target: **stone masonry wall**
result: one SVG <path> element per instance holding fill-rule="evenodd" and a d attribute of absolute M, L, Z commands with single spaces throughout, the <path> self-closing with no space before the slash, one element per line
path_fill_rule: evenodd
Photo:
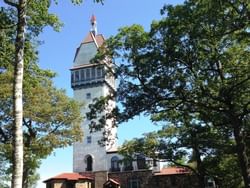
<path fill-rule="evenodd" d="M 111 178 L 119 182 L 121 186 L 121 188 L 128 188 L 129 186 L 129 181 L 132 180 L 139 180 L 141 188 L 148 188 L 151 180 L 152 178 L 152 171 L 150 170 L 144 170 L 140 171 L 135 171 L 117 172 L 109 173 L 109 178 Z"/>
<path fill-rule="evenodd" d="M 103 184 L 107 181 L 108 177 L 108 175 L 107 171 L 101 171 L 97 172 L 94 172 L 95 176 L 95 188 L 103 188 Z"/>
<path fill-rule="evenodd" d="M 111 178 L 119 182 L 121 186 L 121 188 L 129 188 L 129 184 L 130 180 L 138 180 L 140 185 L 140 188 L 200 188 L 197 184 L 197 180 L 194 176 L 187 174 L 166 175 L 160 176 L 154 176 L 151 170 L 146 170 L 142 171 L 133 171 L 113 173 L 109 173 L 109 178 Z M 98 188 L 100 187 L 95 187 Z"/>

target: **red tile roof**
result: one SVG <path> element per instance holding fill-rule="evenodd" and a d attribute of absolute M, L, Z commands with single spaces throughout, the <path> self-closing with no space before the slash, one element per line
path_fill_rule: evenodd
<path fill-rule="evenodd" d="M 164 168 L 159 172 L 155 173 L 154 175 L 158 176 L 161 175 L 169 175 L 184 174 L 189 174 L 190 172 L 188 169 L 179 167 L 167 167 L 169 168 Z"/>
<path fill-rule="evenodd" d="M 109 185 L 111 183 L 116 185 L 120 185 L 121 184 L 117 181 L 113 179 L 109 178 L 104 184 L 105 185 Z"/>
<path fill-rule="evenodd" d="M 48 179 L 43 182 L 47 182 L 53 180 L 76 180 L 74 181 L 81 180 L 92 180 L 94 179 L 86 176 L 84 176 L 78 173 L 63 173 L 61 174 L 60 174 L 51 178 Z"/>
<path fill-rule="evenodd" d="M 95 36 L 96 41 L 98 45 L 98 47 L 102 46 L 102 44 L 103 44 L 105 40 L 103 35 L 101 34 L 99 34 Z"/>
<path fill-rule="evenodd" d="M 105 40 L 103 35 L 101 34 L 99 34 L 95 36 L 91 33 L 93 32 L 89 32 L 87 36 L 85 38 L 82 43 L 85 44 L 83 43 L 95 42 L 98 48 L 99 47 L 103 44 L 103 43 Z"/>
<path fill-rule="evenodd" d="M 94 37 L 92 33 L 93 32 L 89 32 L 85 38 L 82 43 L 87 43 L 95 41 L 94 40 L 94 38 L 92 37 Z"/>
<path fill-rule="evenodd" d="M 79 174 L 90 178 L 93 179 L 95 178 L 95 176 L 93 172 L 79 172 Z"/>
<path fill-rule="evenodd" d="M 113 179 L 109 178 L 110 181 L 117 185 L 119 185 L 121 184 L 117 181 Z"/>

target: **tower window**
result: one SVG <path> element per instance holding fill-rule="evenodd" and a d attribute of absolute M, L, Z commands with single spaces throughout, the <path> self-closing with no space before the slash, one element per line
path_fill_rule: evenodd
<path fill-rule="evenodd" d="M 75 71 L 75 81 L 78 82 L 79 80 L 79 71 Z"/>
<path fill-rule="evenodd" d="M 97 70 L 97 78 L 102 78 L 103 76 L 103 67 L 98 67 Z"/>
<path fill-rule="evenodd" d="M 91 99 L 91 93 L 87 93 L 86 95 L 86 99 Z"/>
<path fill-rule="evenodd" d="M 74 79 L 75 81 L 74 76 L 74 72 L 71 72 L 71 83 L 74 83 Z"/>
<path fill-rule="evenodd" d="M 94 68 L 92 68 L 91 71 L 91 75 L 92 79 L 95 79 L 96 75 L 96 71 L 95 73 L 96 69 Z"/>
<path fill-rule="evenodd" d="M 92 140 L 91 136 L 87 136 L 87 142 L 89 145 L 92 141 Z"/>
<path fill-rule="evenodd" d="M 86 69 L 86 80 L 90 80 L 90 69 L 88 69 L 90 68 Z"/>
<path fill-rule="evenodd" d="M 81 79 L 82 81 L 85 80 L 85 72 L 83 68 L 81 71 Z"/>

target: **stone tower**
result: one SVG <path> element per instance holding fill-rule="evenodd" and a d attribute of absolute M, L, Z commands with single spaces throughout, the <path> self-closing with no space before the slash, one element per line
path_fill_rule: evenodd
<path fill-rule="evenodd" d="M 96 54 L 99 47 L 103 44 L 104 40 L 103 35 L 97 33 L 97 24 L 95 16 L 93 15 L 90 21 L 92 27 L 90 31 L 77 49 L 75 55 L 73 64 L 73 68 L 71 70 L 71 86 L 74 92 L 74 99 L 84 104 L 81 110 L 82 116 L 86 117 L 85 113 L 89 111 L 88 106 L 92 102 L 94 98 L 98 98 L 102 96 L 107 96 L 110 92 L 115 90 L 115 80 L 113 75 L 106 71 L 112 69 L 112 62 L 107 60 L 102 62 L 94 63 L 89 62 Z M 107 157 L 107 153 L 111 152 L 116 150 L 116 128 L 112 128 L 111 122 L 106 122 L 106 126 L 104 129 L 112 129 L 110 136 L 114 141 L 112 145 L 100 146 L 97 142 L 102 139 L 103 134 L 103 130 L 98 132 L 91 133 L 89 127 L 89 123 L 85 117 L 81 125 L 84 135 L 82 142 L 74 143 L 73 148 L 73 172 L 88 172 L 107 171 L 109 168 Z M 112 109 L 115 105 L 114 101 L 110 103 Z M 105 111 L 102 113 L 105 114 Z"/>

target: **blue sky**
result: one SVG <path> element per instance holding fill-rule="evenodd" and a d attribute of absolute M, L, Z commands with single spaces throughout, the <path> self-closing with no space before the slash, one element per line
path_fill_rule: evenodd
<path fill-rule="evenodd" d="M 117 33 L 118 28 L 131 25 L 136 23 L 143 25 L 146 30 L 148 30 L 153 19 L 158 21 L 161 17 L 160 10 L 164 4 L 173 4 L 182 3 L 182 0 L 105 0 L 104 5 L 98 4 L 94 4 L 92 0 L 88 0 L 79 6 L 75 6 L 70 3 L 70 0 L 59 1 L 58 5 L 53 5 L 51 8 L 51 12 L 57 14 L 65 25 L 58 34 L 50 28 L 46 28 L 40 39 L 45 43 L 39 47 L 39 65 L 43 68 L 52 70 L 57 73 L 57 77 L 54 79 L 56 87 L 65 89 L 68 96 L 72 96 L 73 93 L 70 87 L 70 72 L 69 70 L 72 66 L 75 51 L 90 29 L 90 18 L 92 14 L 96 15 L 98 26 L 98 33 L 102 33 L 106 38 Z M 43 161 L 38 173 L 40 173 L 41 179 L 37 187 L 41 188 L 46 186 L 41 181 L 63 172 L 72 172 L 72 147 L 68 147 L 68 148 L 56 150 L 53 154 Z M 142 133 L 151 131 L 157 129 L 157 126 L 151 123 L 148 118 L 143 117 L 139 117 L 123 125 L 119 126 L 118 130 L 119 144 L 123 144 L 124 140 L 128 140 L 132 138 L 141 136 Z"/>

